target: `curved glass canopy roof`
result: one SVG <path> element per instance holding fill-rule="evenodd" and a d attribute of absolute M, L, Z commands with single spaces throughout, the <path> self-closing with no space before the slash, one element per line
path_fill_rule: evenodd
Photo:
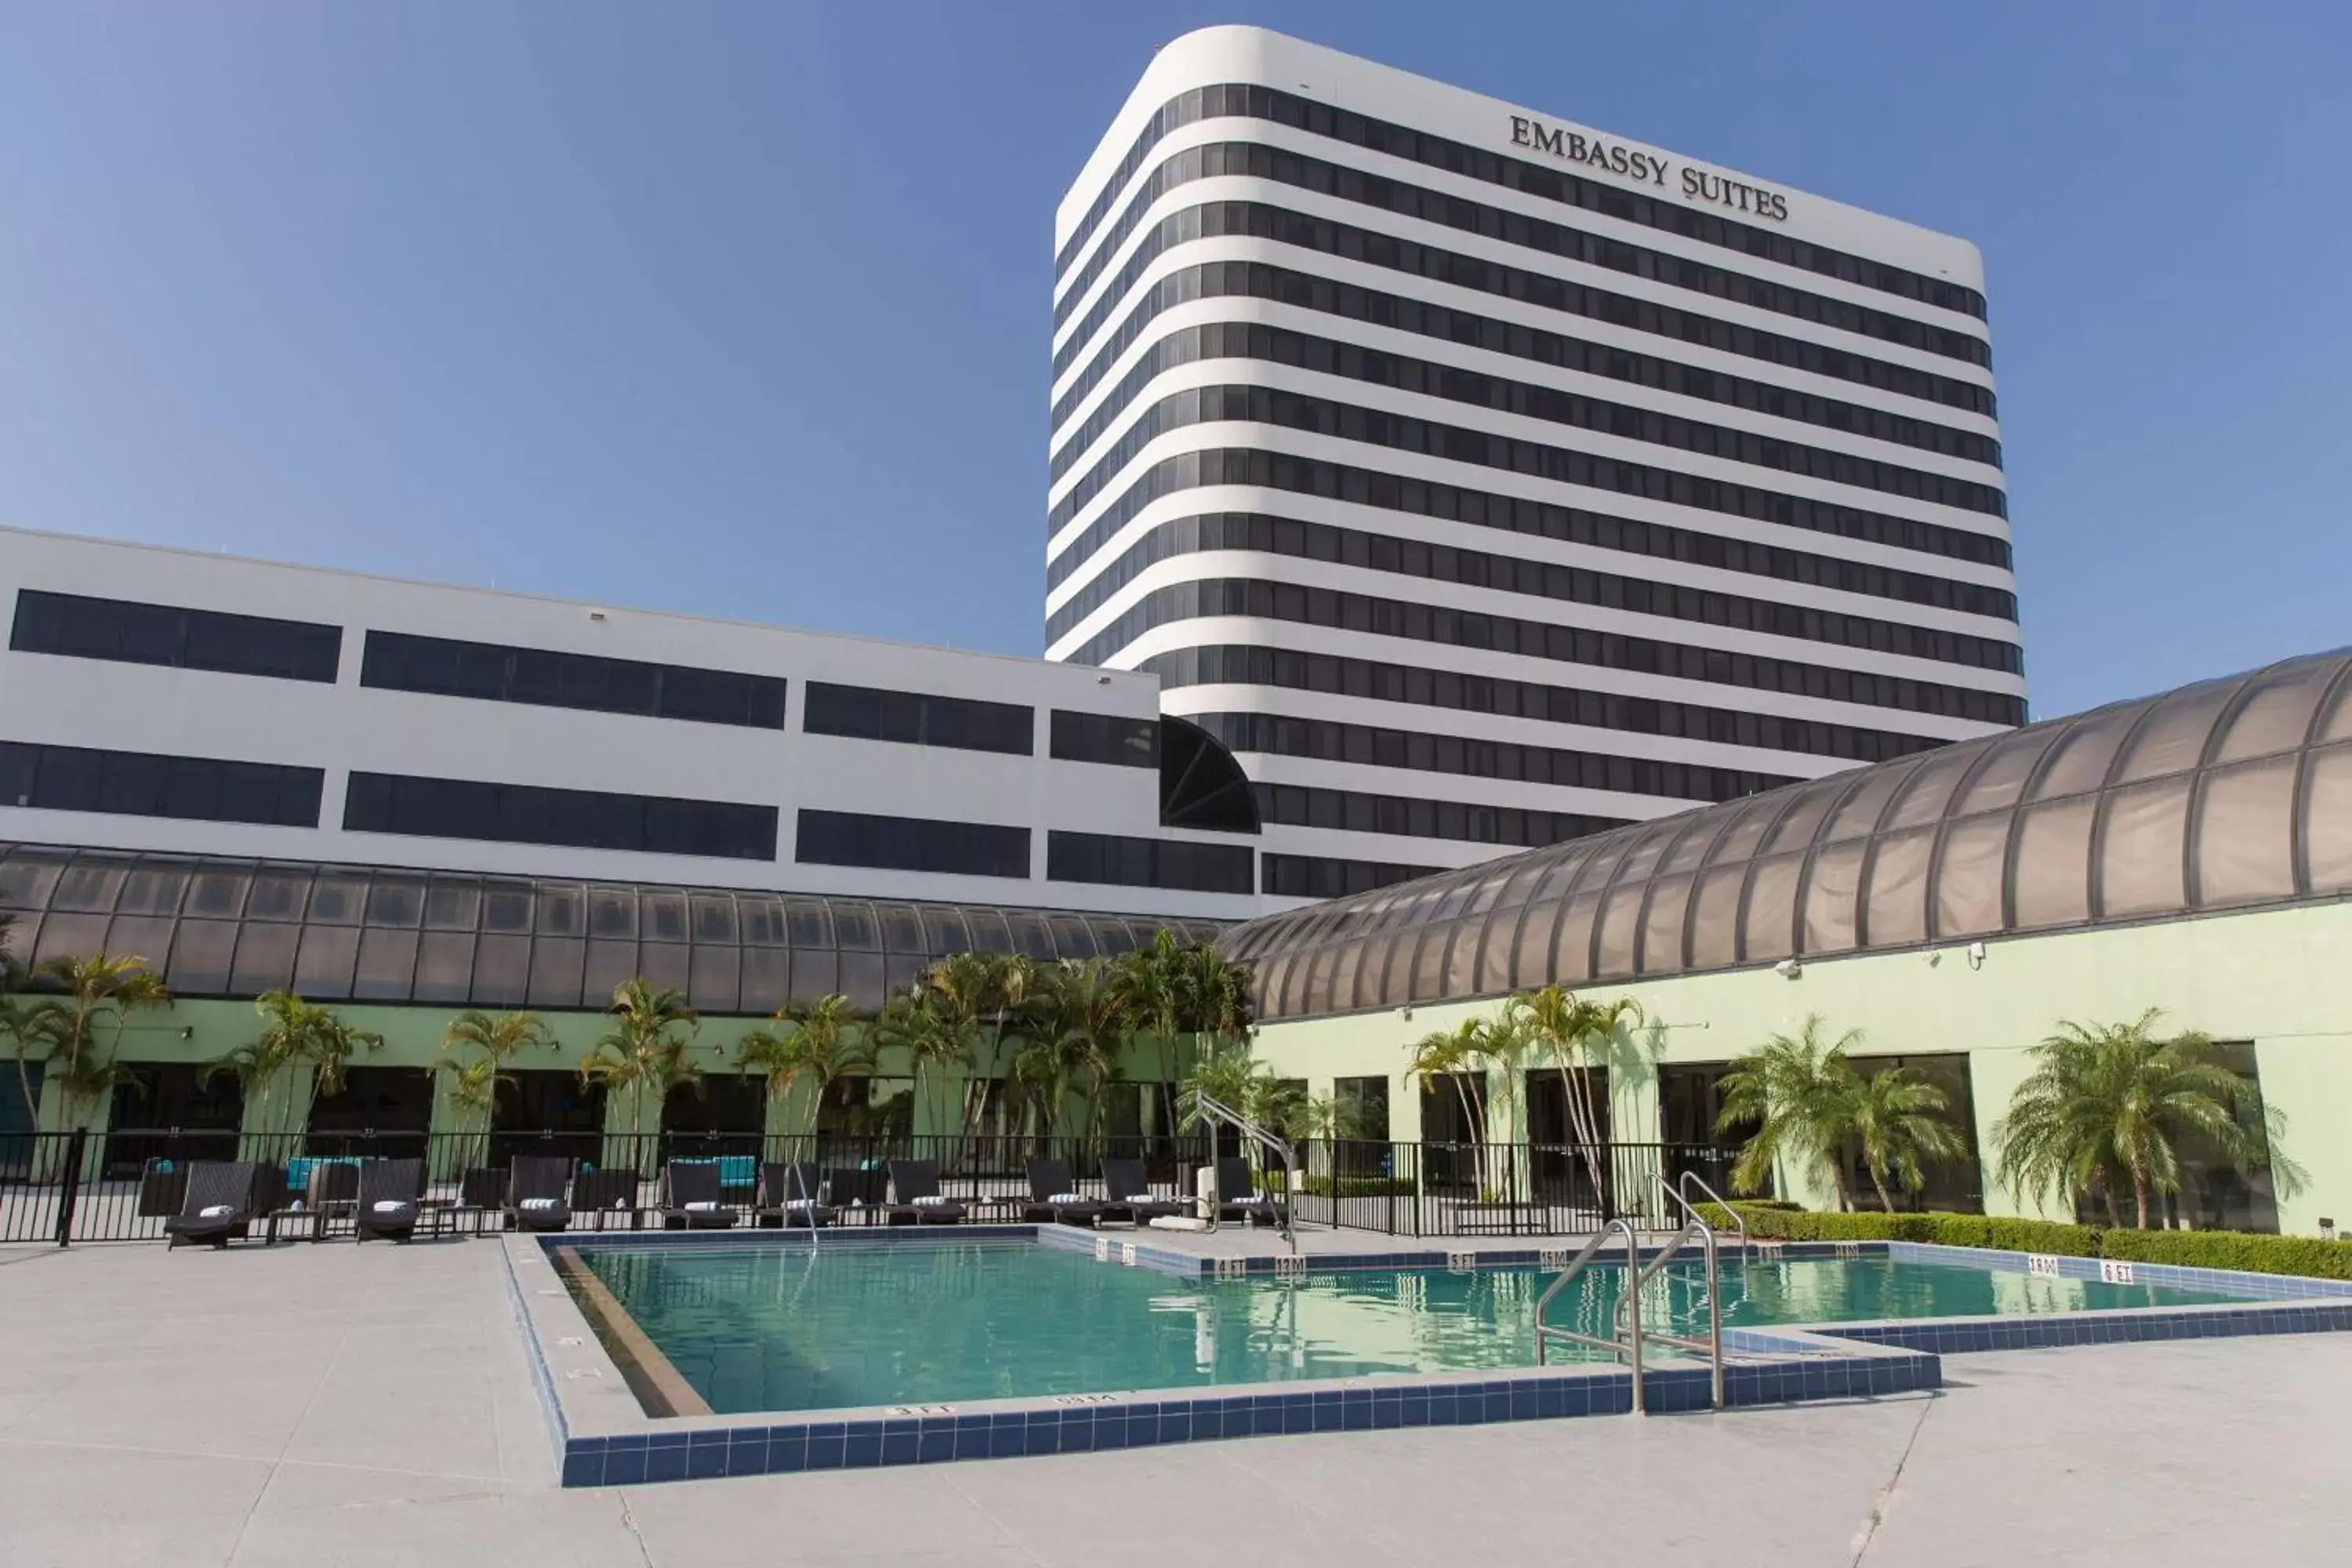
<path fill-rule="evenodd" d="M 1016 952 L 1042 960 L 1115 955 L 1149 943 L 1164 925 L 1182 941 L 1213 939 L 1216 923 L 1077 912 L 109 851 L 0 844 L 0 911 L 12 915 L 11 950 L 26 961 L 103 952 L 144 956 L 179 996 L 249 996 L 288 985 L 308 999 L 558 1009 L 604 1006 L 614 986 L 639 973 L 656 985 L 680 988 L 701 1013 L 766 1016 L 789 1000 L 838 992 L 873 1008 L 937 956 L 967 950 Z"/>
<path fill-rule="evenodd" d="M 1220 939 L 1228 957 L 1255 966 L 1259 1017 L 1276 1019 L 1497 994 L 1544 985 L 1613 983 L 2026 931 L 2082 928 L 2345 895 L 2352 886 L 2352 656 L 2340 651 L 2133 700 L 1251 921 Z"/>

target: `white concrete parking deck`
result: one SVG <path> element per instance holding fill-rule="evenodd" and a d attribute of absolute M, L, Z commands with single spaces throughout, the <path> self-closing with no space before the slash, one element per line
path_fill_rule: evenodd
<path fill-rule="evenodd" d="M 394 1247 L 339 1244 L 172 1253 L 151 1244 L 0 1254 L 0 1568 L 366 1568 L 484 1563 L 506 1568 L 731 1568 L 751 1563 L 1136 1568 L 1247 1558 L 1312 1566 L 1587 1560 L 1916 1568 L 2335 1564 L 2352 1560 L 2352 1492 L 2342 1481 L 2352 1438 L 2352 1335 L 2323 1334 L 1973 1355 L 1950 1361 L 1940 1394 L 1636 1420 L 1627 1417 L 1244 1440 L 1083 1456 L 562 1492 L 493 1241 Z"/>

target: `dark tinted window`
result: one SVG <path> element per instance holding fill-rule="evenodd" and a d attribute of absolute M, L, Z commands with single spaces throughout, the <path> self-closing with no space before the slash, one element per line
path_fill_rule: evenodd
<path fill-rule="evenodd" d="M 1254 646 L 1215 645 L 1181 649 L 1147 659 L 1135 668 L 1160 677 L 1164 689 L 1228 683 L 1272 686 L 1648 734 L 1668 735 L 1864 761 L 1888 760 L 1944 744 L 1937 739 L 1793 718 L 1444 670 Z"/>
<path fill-rule="evenodd" d="M 1030 876 L 1030 829 L 1022 827 L 804 809 L 798 813 L 795 859 L 804 863 L 1021 879 Z"/>
<path fill-rule="evenodd" d="M 336 678 L 341 628 L 337 626 L 20 589 L 10 645 L 14 650 L 331 683 Z"/>
<path fill-rule="evenodd" d="M 1254 892 L 1253 852 L 1248 847 L 1160 840 L 1052 830 L 1048 835 L 1047 878 L 1052 880 L 1242 894 Z"/>
<path fill-rule="evenodd" d="M 1435 872 L 1443 868 L 1341 858 L 1266 853 L 1262 858 L 1263 892 L 1271 896 L 1327 899 L 1364 892 Z"/>
<path fill-rule="evenodd" d="M 1514 146 L 1528 149 L 1528 156 L 1507 155 L 1260 85 L 1225 82 L 1186 90 L 1156 110 L 1055 256 L 1057 283 L 1098 230 L 1159 142 L 1181 126 L 1226 115 L 1266 120 L 1402 159 L 1814 272 L 1983 319 L 1987 310 L 1982 294 L 1963 285 L 1791 237 L 1781 230 L 1740 222 L 1730 213 L 1657 199 L 1621 183 L 1593 180 L 1559 167 L 1556 161 L 1575 150 L 1538 119 L 1514 117 Z M 1163 163 L 1145 187 L 1127 196 L 1118 223 L 1099 248 L 1108 253 L 1165 185 L 1163 179 L 1187 154 L 1180 153 Z M 1777 210 L 1760 215 L 1782 223 L 1786 213 Z"/>
<path fill-rule="evenodd" d="M 1025 755 L 1034 752 L 1034 710 L 1025 706 L 811 681 L 807 688 L 804 732 Z"/>
<path fill-rule="evenodd" d="M 185 819 L 317 827 L 323 779 L 322 770 L 250 763 L 0 742 L 0 802 L 18 806 Z"/>
<path fill-rule="evenodd" d="M 1050 751 L 1055 759 L 1142 767 L 1157 766 L 1159 722 L 1152 718 L 1137 719 L 1056 710 L 1051 715 Z"/>
<path fill-rule="evenodd" d="M 783 729 L 787 682 L 778 678 L 371 630 L 365 643 L 361 684 L 374 688 L 770 729 Z"/>
<path fill-rule="evenodd" d="M 736 858 L 774 859 L 778 816 L 774 807 L 574 790 L 354 772 L 350 778 L 343 826 L 350 830 L 455 838 Z"/>
<path fill-rule="evenodd" d="M 1260 782 L 1256 785 L 1261 818 L 1265 823 L 1524 847 L 1547 846 L 1625 825 L 1622 818 L 1388 795 L 1352 791 Z"/>
<path fill-rule="evenodd" d="M 1282 755 L 1712 802 L 1738 798 L 1798 781 L 1786 775 L 1674 761 L 1635 757 L 1264 713 L 1193 714 L 1189 720 L 1232 751 Z"/>

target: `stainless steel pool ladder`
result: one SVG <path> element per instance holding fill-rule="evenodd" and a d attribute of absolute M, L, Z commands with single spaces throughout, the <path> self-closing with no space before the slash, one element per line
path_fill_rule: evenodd
<path fill-rule="evenodd" d="M 816 1194 L 810 1192 L 803 1176 L 800 1163 L 794 1160 L 787 1164 L 787 1190 L 798 1188 L 801 1198 L 808 1205 L 803 1214 L 811 1241 L 812 1255 L 819 1249 L 818 1200 Z M 785 1223 L 788 1230 L 790 1211 L 788 1204 Z"/>
<path fill-rule="evenodd" d="M 1684 1172 L 1678 1182 L 1666 1187 L 1667 1193 L 1691 1221 L 1699 1221 L 1701 1217 L 1687 1193 L 1694 1186 L 1702 1196 L 1715 1204 L 1731 1216 L 1739 1242 L 1742 1258 L 1747 1258 L 1751 1243 L 1746 1219 L 1732 1205 L 1701 1178 L 1696 1169 Z"/>
<path fill-rule="evenodd" d="M 1231 1127 L 1243 1138 L 1281 1159 L 1285 1173 L 1284 1190 L 1275 1204 L 1280 1232 L 1295 1257 L 1299 1250 L 1292 1223 L 1291 1213 L 1298 1185 L 1295 1154 L 1290 1144 L 1261 1125 L 1206 1093 L 1194 1093 L 1194 1115 L 1201 1121 Z M 1211 1229 L 1217 1227 L 1216 1209 L 1213 1205 L 1208 1217 Z M 1226 1195 L 1220 1192 L 1218 1197 L 1220 1206 Z"/>
<path fill-rule="evenodd" d="M 1655 1342 L 1701 1353 L 1709 1361 L 1711 1405 L 1721 1409 L 1726 1397 L 1721 1335 L 1719 1264 L 1714 1231 L 1696 1217 L 1684 1226 L 1645 1268 L 1642 1262 L 1638 1232 L 1630 1219 L 1614 1219 L 1592 1237 L 1542 1293 L 1534 1308 L 1538 1363 L 1548 1364 L 1549 1343 L 1559 1341 L 1606 1350 L 1620 1363 L 1630 1363 L 1632 1373 L 1632 1407 L 1634 1414 L 1647 1414 L 1643 1365 L 1646 1344 Z M 1706 1280 L 1708 1324 L 1706 1339 L 1648 1331 L 1643 1321 L 1642 1289 L 1695 1235 L 1702 1240 Z M 1622 1235 L 1625 1247 L 1624 1281 L 1606 1337 L 1549 1323 L 1545 1316 L 1550 1302 L 1591 1264 L 1614 1235 Z"/>

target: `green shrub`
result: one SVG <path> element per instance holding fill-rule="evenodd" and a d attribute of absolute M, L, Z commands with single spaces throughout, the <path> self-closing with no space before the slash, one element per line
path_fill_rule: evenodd
<path fill-rule="evenodd" d="M 2352 1279 L 2352 1242 L 2218 1231 L 2119 1230 L 2106 1231 L 2105 1257 L 2179 1266 L 2345 1279 Z"/>
<path fill-rule="evenodd" d="M 2099 1231 L 2094 1227 L 2028 1219 L 1943 1213 L 1826 1213 L 1764 1207 L 1744 1202 L 1734 1205 L 1753 1237 L 1803 1241 L 1897 1240 L 2084 1257 L 2099 1257 Z M 1703 1205 L 1702 1212 L 1719 1231 L 1734 1228 L 1729 1215 L 1715 1205 Z"/>
<path fill-rule="evenodd" d="M 1335 1194 L 1335 1178 L 1326 1175 L 1309 1175 L 1303 1180 L 1304 1191 L 1318 1196 L 1348 1198 L 1415 1195 L 1415 1185 L 1412 1180 L 1380 1176 L 1352 1176 L 1337 1178 Z"/>
<path fill-rule="evenodd" d="M 2017 1217 L 1952 1214 L 1820 1213 L 1742 1202 L 1733 1205 L 1754 1238 L 1798 1241 L 1905 1240 L 1970 1247 L 2086 1258 L 2102 1257 L 2197 1268 L 2352 1279 L 2352 1242 L 2216 1231 L 2127 1230 Z M 1736 1229 L 1731 1213 L 1716 1205 L 1702 1205 L 1698 1212 L 1722 1234 Z"/>
<path fill-rule="evenodd" d="M 1943 1245 L 2089 1258 L 2101 1256 L 2101 1232 L 2098 1227 L 2027 1218 L 1954 1214 L 1934 1215 L 1937 1223 L 1933 1239 Z"/>

